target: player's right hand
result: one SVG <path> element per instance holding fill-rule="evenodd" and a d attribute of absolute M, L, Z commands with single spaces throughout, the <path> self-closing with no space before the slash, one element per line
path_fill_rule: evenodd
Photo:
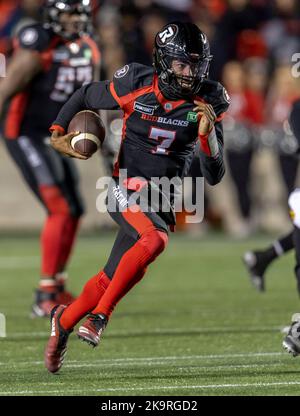
<path fill-rule="evenodd" d="M 51 146 L 56 150 L 66 156 L 80 159 L 85 160 L 89 159 L 88 158 L 88 157 L 81 154 L 77 152 L 72 148 L 71 143 L 72 138 L 81 133 L 79 132 L 72 132 L 65 135 L 62 135 L 58 130 L 54 130 L 51 137 L 50 142 Z"/>
<path fill-rule="evenodd" d="M 199 135 L 207 135 L 212 129 L 217 118 L 214 110 L 212 106 L 212 105 L 204 103 L 200 101 L 195 100 L 194 102 L 197 106 L 192 110 L 197 112 L 200 120 L 199 123 L 199 130 L 198 128 Z"/>

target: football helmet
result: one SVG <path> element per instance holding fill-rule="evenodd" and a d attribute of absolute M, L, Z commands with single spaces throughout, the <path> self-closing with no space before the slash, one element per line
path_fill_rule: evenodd
<path fill-rule="evenodd" d="M 157 33 L 154 43 L 153 56 L 153 65 L 159 77 L 159 87 L 166 97 L 170 99 L 178 99 L 197 94 L 204 79 L 208 77 L 209 67 L 212 57 L 209 44 L 207 37 L 195 24 L 191 23 L 173 22 L 163 27 L 161 31 Z M 175 71 L 174 66 L 174 60 L 182 66 L 186 65 L 189 69 L 189 73 L 181 74 Z"/>
<path fill-rule="evenodd" d="M 44 28 L 50 28 L 58 35 L 66 39 L 72 40 L 78 38 L 84 33 L 89 32 L 91 27 L 91 15 L 92 9 L 91 4 L 91 0 L 45 0 L 44 19 Z M 72 15 L 77 15 L 79 18 L 77 22 L 75 23 L 76 33 L 70 33 L 64 25 L 61 19 L 61 14 L 66 13 Z"/>

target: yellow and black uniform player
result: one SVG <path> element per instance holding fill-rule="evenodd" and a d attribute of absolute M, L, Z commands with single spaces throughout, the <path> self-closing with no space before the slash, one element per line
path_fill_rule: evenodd
<path fill-rule="evenodd" d="M 248 272 L 251 283 L 259 292 L 265 291 L 265 275 L 270 265 L 277 259 L 286 253 L 296 248 L 296 255 L 297 263 L 295 269 L 295 274 L 297 282 L 297 291 L 300 296 L 300 231 L 296 225 L 289 233 L 276 240 L 269 246 L 264 249 L 244 252 L 243 260 Z M 300 149 L 300 100 L 299 95 L 293 101 L 289 119 L 289 125 L 296 139 L 298 145 L 295 150 L 294 157 L 299 159 Z M 299 190 L 295 189 L 289 197 L 289 205 L 294 204 L 299 194 Z M 297 212 L 299 212 L 299 208 L 296 204 L 296 208 L 290 207 L 291 217 L 295 225 L 295 217 Z"/>

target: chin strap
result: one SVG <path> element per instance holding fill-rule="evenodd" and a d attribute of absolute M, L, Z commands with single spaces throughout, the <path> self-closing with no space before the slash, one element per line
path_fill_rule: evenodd
<path fill-rule="evenodd" d="M 166 71 L 162 72 L 159 76 L 159 87 L 160 91 L 165 97 L 166 98 L 170 100 L 178 100 L 183 99 L 187 100 L 192 98 L 194 94 L 193 93 L 189 94 L 184 94 L 177 91 L 175 87 L 172 87 L 171 83 L 176 82 L 174 73 L 173 73 L 170 69 L 168 74 L 167 75 Z"/>

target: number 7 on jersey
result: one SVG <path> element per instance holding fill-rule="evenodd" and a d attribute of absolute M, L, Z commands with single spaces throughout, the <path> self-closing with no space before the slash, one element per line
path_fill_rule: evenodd
<path fill-rule="evenodd" d="M 160 141 L 160 143 L 156 148 L 152 150 L 152 153 L 159 154 L 168 154 L 170 150 L 168 150 L 175 139 L 176 135 L 176 131 L 172 131 L 158 128 L 154 127 L 151 127 L 149 137 L 155 140 Z"/>

